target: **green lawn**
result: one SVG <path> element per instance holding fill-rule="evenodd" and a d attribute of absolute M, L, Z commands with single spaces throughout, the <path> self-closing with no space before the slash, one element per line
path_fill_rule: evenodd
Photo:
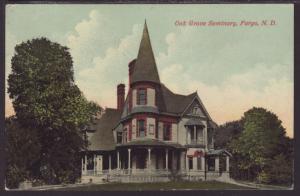
<path fill-rule="evenodd" d="M 56 190 L 78 191 L 130 191 L 153 190 L 208 190 L 217 190 L 232 189 L 230 190 L 237 189 L 251 189 L 249 188 L 235 185 L 231 184 L 213 181 L 205 181 L 201 182 L 174 182 L 152 183 L 119 183 L 97 184 L 92 184 L 84 186 L 58 189 Z"/>

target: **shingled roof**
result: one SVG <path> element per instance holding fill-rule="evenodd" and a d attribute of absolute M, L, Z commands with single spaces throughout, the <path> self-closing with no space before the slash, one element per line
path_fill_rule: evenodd
<path fill-rule="evenodd" d="M 195 92 L 193 93 L 188 95 L 184 95 L 176 94 L 174 93 L 170 90 L 163 84 L 161 84 L 161 96 L 158 96 L 163 100 L 158 102 L 162 102 L 163 101 L 163 103 L 160 103 L 161 107 L 161 111 L 164 112 L 171 113 L 179 115 L 179 114 L 183 113 L 186 108 L 192 101 L 196 96 L 198 94 Z"/>
<path fill-rule="evenodd" d="M 131 82 L 132 83 L 140 81 L 146 81 L 151 82 L 160 83 L 159 76 L 153 52 L 151 45 L 149 34 L 146 22 L 145 22 L 141 41 L 137 58 L 134 65 Z"/>
<path fill-rule="evenodd" d="M 94 127 L 96 130 L 94 134 L 89 138 L 89 142 L 90 144 L 87 148 L 91 151 L 96 151 L 100 150 L 105 151 L 114 150 L 115 148 L 115 143 L 112 130 L 119 120 L 120 120 L 121 112 L 120 110 L 109 108 L 107 108 L 101 118 L 96 121 L 98 122 L 95 122 L 95 127 Z"/>

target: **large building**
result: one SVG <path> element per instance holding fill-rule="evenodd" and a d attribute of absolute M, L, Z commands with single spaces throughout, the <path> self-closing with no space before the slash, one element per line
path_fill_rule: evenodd
<path fill-rule="evenodd" d="M 151 45 L 147 24 L 145 23 L 137 58 L 129 62 L 129 80 L 128 93 L 125 97 L 125 85 L 120 83 L 117 87 L 117 109 L 108 108 L 90 127 L 87 134 L 89 143 L 88 150 L 83 153 L 82 164 L 82 182 L 103 182 L 108 181 L 131 182 L 147 182 L 168 181 L 177 179 L 190 180 L 201 180 L 224 179 L 229 178 L 229 160 L 230 154 L 225 150 L 214 150 L 214 140 L 213 135 L 216 125 L 205 108 L 197 92 L 186 95 L 175 94 L 164 85 L 160 80 Z"/>

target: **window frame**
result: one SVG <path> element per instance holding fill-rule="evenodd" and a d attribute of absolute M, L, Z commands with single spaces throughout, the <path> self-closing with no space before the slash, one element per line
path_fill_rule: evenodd
<path fill-rule="evenodd" d="M 123 140 L 123 135 L 121 131 L 117 131 L 116 134 L 116 138 L 117 142 L 116 140 L 117 144 L 122 144 Z M 121 140 L 118 139 L 122 138 L 121 139 Z"/>
<path fill-rule="evenodd" d="M 171 141 L 172 139 L 172 124 L 170 123 L 163 123 L 163 141 Z M 168 135 L 167 137 L 165 131 L 168 130 L 164 128 L 166 127 L 169 127 L 168 131 L 169 131 Z"/>
<path fill-rule="evenodd" d="M 128 142 L 128 129 L 126 128 L 123 129 L 122 138 L 122 142 L 123 144 Z"/>
<path fill-rule="evenodd" d="M 139 88 L 137 89 L 137 93 L 136 104 L 139 105 L 147 105 L 147 88 Z M 141 97 L 139 96 L 141 96 L 140 92 L 143 91 L 145 92 L 144 95 L 145 96 L 143 101 L 145 102 L 142 104 L 141 103 Z"/>
<path fill-rule="evenodd" d="M 137 136 L 140 137 L 146 137 L 146 120 L 144 119 L 138 119 L 137 122 L 137 134 L 138 132 Z M 140 131 L 140 124 L 141 120 L 143 123 L 143 128 L 144 134 L 145 135 L 141 136 Z"/>

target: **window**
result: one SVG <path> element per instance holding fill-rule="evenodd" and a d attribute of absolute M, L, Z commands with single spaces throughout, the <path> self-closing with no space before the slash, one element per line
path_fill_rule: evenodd
<path fill-rule="evenodd" d="M 138 136 L 141 137 L 145 137 L 145 120 L 138 120 Z"/>
<path fill-rule="evenodd" d="M 118 131 L 117 134 L 117 143 L 120 144 L 122 143 L 122 132 Z"/>
<path fill-rule="evenodd" d="M 200 114 L 200 110 L 199 106 L 195 106 L 193 109 L 193 114 L 197 115 Z"/>
<path fill-rule="evenodd" d="M 127 143 L 127 128 L 125 128 L 123 132 L 123 142 L 121 143 Z"/>
<path fill-rule="evenodd" d="M 147 100 L 146 89 L 138 89 L 137 94 L 137 104 L 140 105 L 146 105 Z"/>
<path fill-rule="evenodd" d="M 163 140 L 167 141 L 171 140 L 171 125 L 169 124 L 164 124 L 163 127 Z"/>
<path fill-rule="evenodd" d="M 188 166 L 189 170 L 192 170 L 193 168 L 193 157 L 189 157 L 188 160 Z"/>
<path fill-rule="evenodd" d="M 198 132 L 196 128 L 196 131 L 193 126 L 190 130 L 191 136 L 191 140 L 193 141 L 197 141 L 198 136 Z"/>

